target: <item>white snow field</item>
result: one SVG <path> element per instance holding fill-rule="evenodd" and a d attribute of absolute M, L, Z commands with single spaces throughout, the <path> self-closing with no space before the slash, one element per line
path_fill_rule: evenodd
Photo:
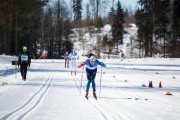
<path fill-rule="evenodd" d="M 126 59 L 122 61 L 117 59 L 102 60 L 107 66 L 107 68 L 103 68 L 101 73 L 101 67 L 98 67 L 98 72 L 96 77 L 97 99 L 96 101 L 92 96 L 92 87 L 90 90 L 90 95 L 88 100 L 84 97 L 85 93 L 85 87 L 87 82 L 85 70 L 78 68 L 76 76 L 70 74 L 69 69 L 64 69 L 64 60 L 32 60 L 31 66 L 28 70 L 26 82 L 22 80 L 19 72 L 19 68 L 15 69 L 15 67 L 11 65 L 11 60 L 16 59 L 15 57 L 1 56 L 0 57 L 0 120 L 180 120 L 180 59 L 166 58 L 158 58 Z M 149 81 L 152 81 L 153 87 L 149 88 Z M 18 71 L 17 76 L 17 80 L 15 77 L 15 70 Z M 159 88 L 159 82 L 161 81 L 162 88 Z M 173 95 L 164 95 L 169 92 Z M 81 79 L 82 81 L 82 88 L 81 85 Z"/>

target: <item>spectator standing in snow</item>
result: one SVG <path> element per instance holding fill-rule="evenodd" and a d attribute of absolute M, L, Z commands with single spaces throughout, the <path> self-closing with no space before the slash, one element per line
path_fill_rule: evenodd
<path fill-rule="evenodd" d="M 71 60 L 71 76 L 73 71 L 76 76 L 76 62 L 79 57 L 75 50 L 73 50 L 69 55 L 69 57 L 68 55 L 70 62 Z"/>
<path fill-rule="evenodd" d="M 65 63 L 65 68 L 69 68 L 69 55 L 67 51 L 64 55 Z"/>
<path fill-rule="evenodd" d="M 96 88 L 95 79 L 97 71 L 97 66 L 100 65 L 103 67 L 107 67 L 106 66 L 103 62 L 101 62 L 98 60 L 96 58 L 93 54 L 91 57 L 86 60 L 86 61 L 79 65 L 78 64 L 78 68 L 83 67 L 81 66 L 86 65 L 86 72 L 88 83 L 87 81 L 86 90 L 86 94 L 85 96 L 88 100 L 88 96 L 90 85 L 92 82 L 93 94 L 94 98 L 97 99 L 96 92 Z"/>
<path fill-rule="evenodd" d="M 19 55 L 18 60 L 18 68 L 20 65 L 20 70 L 22 78 L 25 82 L 26 79 L 27 69 L 27 67 L 30 67 L 31 62 L 31 58 L 29 53 L 28 53 L 26 45 L 25 47 L 24 45 L 22 53 Z"/>
<path fill-rule="evenodd" d="M 121 50 L 120 50 L 121 62 L 123 60 L 125 56 L 123 51 Z"/>

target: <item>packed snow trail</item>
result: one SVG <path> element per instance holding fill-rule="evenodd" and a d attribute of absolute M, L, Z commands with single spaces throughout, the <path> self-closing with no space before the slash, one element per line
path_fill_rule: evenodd
<path fill-rule="evenodd" d="M 27 81 L 22 81 L 19 72 L 18 75 L 18 79 L 14 79 L 14 81 L 18 81 L 5 86 L 0 86 L 0 120 L 35 120 L 39 119 L 44 120 L 85 120 L 127 120 L 157 120 L 161 119 L 166 120 L 178 120 L 180 117 L 180 104 L 176 104 L 180 102 L 180 81 L 180 64 L 147 64 L 140 61 L 137 65 L 131 62 L 123 61 L 118 62 L 105 60 L 107 67 L 102 69 L 102 77 L 101 74 L 101 69 L 99 66 L 96 78 L 97 94 L 98 100 L 93 99 L 92 88 L 90 88 L 88 101 L 85 97 L 85 88 L 87 83 L 86 72 L 82 72 L 82 69 L 77 69 L 77 74 L 75 75 L 70 73 L 70 69 L 64 67 L 64 60 L 33 60 L 31 66 L 27 74 Z M 147 87 L 150 80 L 153 80 L 153 88 L 144 87 L 140 86 L 145 83 Z M 168 91 L 172 92 L 173 96 L 167 96 L 164 94 Z M 161 80 L 163 88 L 158 88 L 159 81 Z M 102 88 L 100 91 L 100 83 Z M 99 96 L 98 92 L 101 92 L 100 96 Z"/>

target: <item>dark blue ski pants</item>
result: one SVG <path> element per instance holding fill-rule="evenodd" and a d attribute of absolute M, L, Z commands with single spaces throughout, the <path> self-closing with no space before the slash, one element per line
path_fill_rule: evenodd
<path fill-rule="evenodd" d="M 89 91 L 90 86 L 91 82 L 92 84 L 93 91 L 96 91 L 96 87 L 95 80 L 97 69 L 96 69 L 92 71 L 88 71 L 86 70 L 87 75 L 87 79 L 88 81 L 86 87 L 86 91 Z"/>

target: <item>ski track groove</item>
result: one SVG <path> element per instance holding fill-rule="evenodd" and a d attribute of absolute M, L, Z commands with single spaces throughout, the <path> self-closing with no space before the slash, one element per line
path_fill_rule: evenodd
<path fill-rule="evenodd" d="M 88 98 L 88 100 L 100 113 L 105 120 L 111 120 L 114 119 L 115 120 L 113 117 L 110 113 L 107 113 L 105 110 L 102 109 L 96 102 L 97 100 L 96 101 L 93 101 L 93 100 Z M 80 83 L 80 81 L 81 79 L 80 80 L 78 76 L 74 76 L 74 79 L 75 81 L 79 81 L 79 83 Z M 85 93 L 85 87 L 84 86 L 82 86 L 84 90 L 84 93 Z M 79 87 L 78 88 L 80 88 L 80 84 L 79 84 Z M 85 100 L 86 98 L 84 98 Z M 77 82 L 76 82 L 77 83 Z M 77 84 L 78 85 L 78 84 Z M 80 90 L 79 90 L 80 91 Z M 93 98 L 94 99 L 94 98 Z M 108 116 L 107 116 L 108 115 Z"/>
<path fill-rule="evenodd" d="M 51 85 L 54 78 L 53 74 L 52 73 L 52 66 L 49 65 L 48 68 L 48 73 L 49 75 L 47 79 L 41 87 L 41 88 L 30 97 L 22 104 L 15 108 L 11 111 L 0 118 L 0 120 L 6 120 L 4 119 L 11 120 L 18 120 L 25 119 L 35 109 L 36 109 L 46 95 Z M 98 100 L 96 100 L 92 97 L 89 97 L 88 101 L 101 113 L 102 117 L 106 120 L 133 120 L 129 115 L 113 104 L 109 104 L 98 97 Z M 124 91 L 119 88 L 115 87 L 119 85 L 114 86 L 114 83 L 108 81 L 104 81 L 103 83 L 106 87 L 111 89 L 117 93 L 115 94 L 122 97 L 122 95 L 128 98 L 134 99 L 139 98 L 137 99 L 142 101 L 140 102 L 147 103 L 154 105 L 157 105 L 164 108 L 173 108 L 173 107 L 168 105 L 165 103 L 161 103 L 157 101 L 153 101 L 150 99 L 148 99 L 143 96 L 139 95 L 140 94 L 133 95 Z M 82 86 L 83 90 L 83 93 L 85 93 L 85 87 L 82 85 L 80 88 L 81 79 L 73 74 L 72 76 L 76 85 L 77 89 L 81 92 L 80 89 Z M 154 80 L 160 80 L 160 78 L 156 76 L 157 77 L 146 75 L 146 78 Z M 137 71 L 133 71 L 133 76 L 140 78 L 144 78 L 145 77 L 140 77 L 134 73 L 138 72 Z M 114 79 L 108 76 L 102 76 L 109 79 Z M 70 73 L 68 69 L 66 73 Z M 176 109 L 176 112 L 180 112 L 180 111 Z M 104 109 L 108 109 L 108 113 L 106 110 Z M 117 83 L 121 84 L 118 82 L 117 82 Z"/>
<path fill-rule="evenodd" d="M 17 107 L 13 110 L 0 118 L 0 120 L 20 120 L 25 118 L 23 117 L 27 117 L 26 115 L 30 114 L 30 112 L 34 110 L 39 104 L 45 96 L 45 95 L 50 87 L 53 80 L 54 79 L 51 70 L 52 72 L 52 69 L 50 65 L 48 67 L 48 73 L 49 75 L 47 79 L 38 91 L 24 102 L 24 103 Z"/>
<path fill-rule="evenodd" d="M 130 116 L 121 110 L 119 110 L 121 113 L 120 112 L 121 116 L 119 116 L 119 112 L 117 111 L 117 107 L 116 106 L 112 106 L 112 104 L 110 105 L 102 100 L 100 99 L 98 99 L 99 106 L 101 104 L 102 104 L 101 107 L 103 108 L 105 106 L 109 109 L 111 110 L 109 111 L 113 111 L 111 114 L 113 113 L 113 116 L 116 117 L 112 120 L 133 120 Z M 109 114 L 108 112 L 107 114 Z"/>
<path fill-rule="evenodd" d="M 112 114 L 113 113 L 117 116 L 116 120 L 132 120 L 134 120 L 130 117 L 131 116 L 126 113 L 121 110 L 123 109 L 118 109 L 120 108 L 112 104 L 111 105 L 106 102 L 102 101 L 104 100 L 99 100 L 101 101 L 97 101 L 103 105 L 101 106 L 107 106 L 107 109 L 108 107 L 111 112 L 112 110 Z M 117 112 L 117 110 L 118 110 L 118 111 Z M 121 115 L 121 116 L 120 117 L 120 115 Z M 120 118 L 121 118 L 122 119 L 120 119 Z"/>
<path fill-rule="evenodd" d="M 116 93 L 120 95 L 119 96 L 125 95 L 123 96 L 130 98 L 134 99 L 132 98 L 136 99 L 141 100 L 141 102 L 147 103 L 151 103 L 153 105 L 157 105 L 164 108 L 164 107 L 167 108 L 175 108 L 171 106 L 170 106 L 165 103 L 155 101 L 151 99 L 146 98 L 143 96 L 137 95 L 133 95 L 126 92 L 126 93 L 122 90 L 119 89 L 121 88 L 116 88 L 115 85 L 113 88 L 109 86 L 106 84 L 105 84 L 107 87 L 117 91 L 117 89 L 118 89 L 122 92 L 118 92 Z M 176 112 L 180 112 L 180 111 L 176 109 Z M 133 73 L 134 76 L 139 77 L 138 75 L 134 75 Z M 106 78 L 110 78 L 108 77 L 106 76 Z M 147 74 L 147 76 L 146 79 L 148 76 Z"/>
<path fill-rule="evenodd" d="M 88 98 L 87 101 L 88 101 L 92 104 L 95 109 L 97 109 L 105 120 L 111 120 L 112 118 L 111 114 L 110 116 L 109 113 L 104 113 L 107 111 L 105 111 L 100 107 L 99 107 L 97 103 L 96 105 L 96 101 L 98 100 L 93 101 L 93 100 Z M 81 87 L 83 88 L 83 92 L 85 95 L 85 87 L 83 85 L 83 83 Z M 80 81 L 79 84 L 81 81 L 80 82 L 81 79 L 77 76 L 76 75 L 76 80 Z M 81 85 L 80 83 L 79 86 Z M 83 79 L 82 78 L 82 80 L 83 80 Z M 82 91 L 82 90 L 81 89 L 81 91 Z M 81 92 L 80 91 L 80 93 L 81 93 Z M 91 98 L 92 98 L 92 97 L 91 96 Z M 86 99 L 86 98 L 85 97 L 85 99 Z M 94 99 L 94 98 L 93 97 L 93 99 Z M 108 115 L 108 116 L 107 117 L 107 115 Z"/>
<path fill-rule="evenodd" d="M 113 105 L 113 107 L 109 105 L 100 99 L 96 100 L 93 98 L 94 99 L 90 99 L 93 97 L 88 97 L 91 98 L 87 100 L 92 103 L 95 108 L 98 109 L 98 110 L 101 114 L 105 120 L 113 120 L 111 119 L 116 120 L 132 120 L 132 118 L 128 115 L 121 111 L 122 114 L 121 115 L 121 117 L 118 112 L 117 110 L 116 112 L 116 108 L 115 110 Z M 81 79 L 77 76 L 74 76 L 74 80 L 76 81 L 80 81 L 75 83 L 78 85 L 79 82 L 79 87 L 77 88 L 80 88 Z M 85 88 L 83 85 L 82 87 L 85 93 Z M 104 109 L 109 109 L 109 110 L 108 112 Z"/>
<path fill-rule="evenodd" d="M 122 97 L 122 95 L 128 99 L 136 100 L 139 101 L 140 100 L 142 102 L 147 103 L 147 101 L 143 100 L 141 100 L 143 99 L 136 96 L 133 96 L 129 94 L 125 93 L 121 93 L 125 91 L 120 90 L 122 91 L 120 92 L 114 87 L 115 88 L 107 86 L 111 89 L 112 89 L 113 93 L 114 93 L 119 96 Z M 123 114 L 126 114 L 126 116 L 129 117 L 124 120 L 129 120 L 127 119 L 132 120 L 133 120 L 133 119 L 130 114 L 129 114 L 118 107 L 116 105 L 112 104 L 111 104 L 111 106 L 114 106 L 116 110 L 120 111 L 122 115 Z M 120 104 L 122 103 L 118 100 L 115 101 L 118 102 Z M 103 83 L 107 85 L 108 82 L 105 82 L 107 83 Z M 153 119 L 155 120 L 155 118 Z"/>
<path fill-rule="evenodd" d="M 129 115 L 120 109 L 116 106 L 112 104 L 111 105 L 107 103 L 101 99 L 98 101 L 100 104 L 102 104 L 102 106 L 106 106 L 106 107 L 111 110 L 109 111 L 113 111 L 113 114 L 114 112 L 117 116 L 117 120 L 119 120 L 119 119 L 122 120 L 133 120 L 130 115 Z M 118 115 L 121 114 L 121 116 Z M 118 108 L 118 112 L 117 110 Z M 110 82 L 110 84 L 111 84 L 111 83 Z M 99 101 L 100 101 L 101 102 L 99 102 Z M 120 119 L 120 118 L 121 118 L 122 119 Z"/>
<path fill-rule="evenodd" d="M 141 102 L 146 102 L 146 101 L 144 101 L 144 99 L 141 98 L 136 96 L 135 96 L 126 93 L 123 91 L 122 90 L 119 92 L 119 90 L 118 91 L 116 87 L 110 87 L 107 85 L 107 83 L 109 84 L 109 82 L 104 82 L 105 86 L 106 86 L 112 90 L 113 93 L 115 93 L 117 96 L 120 96 L 122 98 L 122 96 L 125 97 L 128 100 L 128 99 L 132 99 L 132 100 L 141 100 Z M 123 110 L 112 104 L 112 106 L 116 107 L 116 110 L 121 111 L 123 114 L 129 114 L 124 112 L 124 111 L 122 111 Z M 117 102 L 119 102 L 121 104 L 120 101 L 117 100 Z M 130 117 L 131 120 L 134 120 Z M 130 116 L 130 115 L 127 115 L 127 116 Z M 119 88 L 118 88 L 119 89 Z"/>
<path fill-rule="evenodd" d="M 170 108 L 175 108 L 166 104 L 168 103 L 157 102 L 159 101 L 150 100 L 152 101 L 147 101 L 153 104 L 155 104 L 161 107 Z M 150 78 L 152 78 L 157 80 L 158 79 L 160 80 L 158 81 L 161 81 L 160 78 L 159 78 L 156 76 L 157 77 L 147 75 L 143 77 L 147 78 L 145 79 Z M 137 77 L 141 78 L 143 78 L 138 76 L 138 75 L 133 74 L 133 77 L 134 75 L 137 79 Z M 136 95 L 140 98 L 147 99 L 139 95 Z M 176 112 L 180 112 L 179 108 L 180 109 L 179 107 L 176 111 Z"/>

